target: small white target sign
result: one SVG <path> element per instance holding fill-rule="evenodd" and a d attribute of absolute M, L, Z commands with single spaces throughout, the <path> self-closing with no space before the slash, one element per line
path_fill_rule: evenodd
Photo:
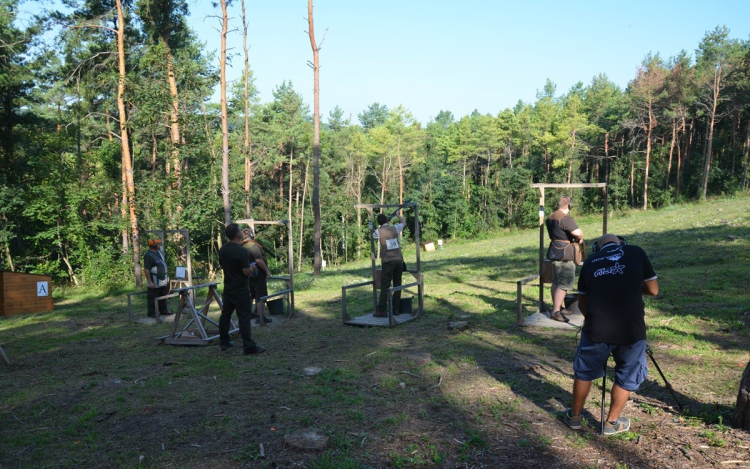
<path fill-rule="evenodd" d="M 49 296 L 49 282 L 45 281 L 39 281 L 41 282 L 37 282 L 37 295 L 38 297 Z"/>

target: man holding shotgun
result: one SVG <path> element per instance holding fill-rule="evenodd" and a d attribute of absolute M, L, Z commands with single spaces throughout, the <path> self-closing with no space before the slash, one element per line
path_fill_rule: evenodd
<path fill-rule="evenodd" d="M 381 287 L 377 310 L 374 314 L 375 317 L 388 317 L 388 291 L 392 281 L 394 287 L 401 286 L 404 267 L 404 262 L 398 239 L 405 226 L 405 220 L 398 210 L 389 217 L 382 213 L 378 214 L 377 221 L 379 228 L 373 231 L 372 237 L 378 241 L 380 246 L 382 270 L 381 281 Z M 401 291 L 393 293 L 393 303 L 394 315 L 399 314 Z M 387 222 L 398 212 L 399 223 L 392 226 Z"/>
<path fill-rule="evenodd" d="M 623 239 L 611 234 L 605 234 L 594 245 L 594 254 L 585 259 L 578 283 L 579 296 L 578 305 L 585 318 L 580 340 L 573 365 L 574 372 L 573 399 L 572 408 L 566 409 L 563 419 L 571 429 L 577 430 L 582 428 L 581 414 L 593 380 L 605 376 L 608 359 L 611 353 L 615 361 L 615 383 L 612 388 L 609 413 L 602 427 L 602 434 L 611 435 L 629 430 L 630 420 L 620 415 L 632 391 L 636 391 L 647 377 L 646 356 L 646 331 L 643 295 L 656 296 L 659 290 L 657 276 L 646 254 L 640 247 L 627 245 Z"/>

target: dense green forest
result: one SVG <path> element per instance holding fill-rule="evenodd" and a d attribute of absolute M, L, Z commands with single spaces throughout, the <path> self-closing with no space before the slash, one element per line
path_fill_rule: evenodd
<path fill-rule="evenodd" d="M 112 286 L 135 282 L 133 262 L 145 244 L 144 230 L 188 228 L 191 235 L 193 263 L 205 274 L 213 274 L 224 222 L 222 166 L 224 132 L 229 150 L 229 200 L 232 218 L 291 219 L 301 265 L 311 265 L 314 238 L 312 205 L 313 118 L 311 110 L 291 82 L 279 83 L 270 102 L 260 102 L 249 65 L 241 81 L 226 84 L 228 122 L 222 126 L 221 107 L 210 100 L 222 77 L 219 57 L 206 50 L 187 25 L 188 3 L 183 0 L 66 0 L 67 13 L 49 12 L 22 26 L 17 19 L 17 0 L 0 1 L 0 269 L 50 274 L 60 283 Z M 549 78 L 532 103 L 523 102 L 495 114 L 455 116 L 447 109 L 423 126 L 402 106 L 392 109 L 375 102 L 358 113 L 358 123 L 346 119 L 340 106 L 321 119 L 320 160 L 321 250 L 330 266 L 367 254 L 367 219 L 353 208 L 356 203 L 418 202 L 424 239 L 469 237 L 497 229 L 536 225 L 538 196 L 531 183 L 609 182 L 609 203 L 613 209 L 650 208 L 746 190 L 750 147 L 750 41 L 733 38 L 726 27 L 719 26 L 677 56 L 666 58 L 647 50 L 634 78 L 623 91 L 602 73 L 561 93 Z M 601 193 L 575 192 L 578 213 L 601 208 Z M 282 266 L 286 234 L 268 231 L 262 235 Z M 242 29 L 244 19 L 234 19 L 233 28 Z"/>

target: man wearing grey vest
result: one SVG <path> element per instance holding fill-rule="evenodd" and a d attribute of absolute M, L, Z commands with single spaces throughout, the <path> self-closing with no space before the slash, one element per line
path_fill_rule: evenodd
<path fill-rule="evenodd" d="M 379 317 L 388 317 L 388 291 L 392 281 L 394 287 L 401 286 L 402 282 L 402 276 L 404 269 L 404 262 L 398 239 L 405 226 L 405 221 L 402 215 L 398 214 L 399 222 L 392 226 L 388 224 L 388 218 L 385 214 L 381 213 L 377 215 L 377 221 L 379 228 L 373 232 L 373 238 L 378 240 L 380 248 L 382 269 L 381 282 L 381 290 L 377 310 L 374 316 Z M 399 308 L 401 291 L 398 291 L 393 294 L 393 315 L 399 314 Z"/>

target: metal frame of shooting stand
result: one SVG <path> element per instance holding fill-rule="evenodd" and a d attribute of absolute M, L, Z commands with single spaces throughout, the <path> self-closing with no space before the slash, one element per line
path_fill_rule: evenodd
<path fill-rule="evenodd" d="M 551 265 L 546 259 L 545 226 L 545 188 L 559 189 L 580 188 L 601 188 L 603 195 L 603 224 L 602 235 L 607 234 L 608 210 L 608 204 L 607 183 L 587 183 L 555 184 L 537 183 L 530 186 L 540 190 L 539 216 L 539 234 L 538 273 L 517 281 L 517 326 L 523 326 L 532 325 L 548 327 L 563 328 L 575 327 L 581 324 L 565 323 L 552 320 L 543 312 L 544 298 L 544 284 L 551 280 L 545 274 L 545 264 Z M 539 299 L 536 312 L 527 318 L 523 318 L 522 295 L 522 286 L 539 278 Z"/>
<path fill-rule="evenodd" d="M 199 285 L 175 289 L 173 294 L 180 296 L 179 306 L 173 323 L 170 335 L 164 336 L 158 338 L 161 342 L 170 345 L 199 345 L 204 346 L 209 345 L 214 340 L 220 337 L 218 331 L 219 323 L 208 317 L 208 311 L 214 299 L 221 311 L 223 306 L 222 301 L 217 291 L 218 282 Z M 195 290 L 207 287 L 208 291 L 205 303 L 198 310 L 193 300 Z M 238 334 L 240 329 L 232 319 L 229 332 L 230 336 Z M 184 311 L 188 319 L 187 324 L 179 331 L 177 330 Z M 206 327 L 207 322 L 213 325 L 218 329 L 209 331 Z"/>
<path fill-rule="evenodd" d="M 356 209 L 366 209 L 370 216 L 370 236 L 372 280 L 342 287 L 342 318 L 344 324 L 360 326 L 387 326 L 392 327 L 416 318 L 424 309 L 424 279 L 421 268 L 420 251 L 420 227 L 417 203 L 407 203 L 405 204 L 355 204 Z M 374 210 L 384 209 L 395 208 L 389 219 L 393 218 L 399 210 L 412 208 L 414 213 L 414 233 L 416 252 L 416 268 L 405 271 L 411 273 L 416 281 L 396 287 L 388 288 L 388 317 L 375 317 L 374 314 L 377 310 L 379 281 L 380 277 L 377 274 L 377 253 L 375 240 L 372 235 L 376 227 Z M 347 311 L 347 298 L 346 293 L 348 289 L 372 285 L 373 312 L 354 318 L 350 317 Z M 418 308 L 410 314 L 404 313 L 397 315 L 393 315 L 393 292 L 401 291 L 416 286 L 418 290 Z M 397 309 L 401 305 L 396 305 Z"/>
<path fill-rule="evenodd" d="M 263 221 L 255 220 L 251 218 L 247 219 L 236 220 L 235 223 L 240 224 L 249 225 L 253 232 L 256 234 L 255 225 L 279 225 L 287 227 L 288 250 L 288 277 L 282 276 L 270 276 L 269 279 L 285 281 L 287 288 L 278 292 L 267 295 L 256 299 L 257 303 L 261 305 L 258 321 L 261 327 L 266 326 L 265 317 L 266 302 L 275 298 L 284 296 L 287 304 L 285 309 L 288 310 L 287 319 L 294 317 L 295 310 L 294 293 L 294 270 L 293 247 L 292 226 L 290 220 Z"/>

